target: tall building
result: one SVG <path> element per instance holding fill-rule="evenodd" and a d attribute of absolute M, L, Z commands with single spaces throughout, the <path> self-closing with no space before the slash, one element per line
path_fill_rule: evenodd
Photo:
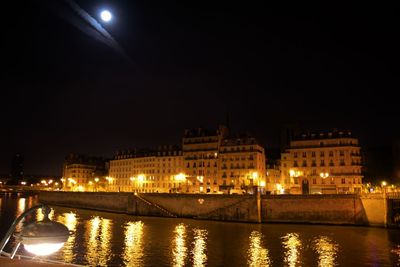
<path fill-rule="evenodd" d="M 218 180 L 219 162 L 218 154 L 223 140 L 228 134 L 228 128 L 224 126 L 220 126 L 218 130 L 209 130 L 201 128 L 193 129 L 186 129 L 184 133 L 182 144 L 186 179 L 187 179 L 190 187 L 189 191 L 193 193 L 200 193 L 219 192 L 219 184 L 220 184 Z"/>
<path fill-rule="evenodd" d="M 23 179 L 24 175 L 24 159 L 23 155 L 19 154 L 15 154 L 12 160 L 11 168 L 11 172 L 10 177 L 11 178 L 10 183 L 13 184 L 19 184 L 19 182 Z"/>
<path fill-rule="evenodd" d="M 242 189 L 248 192 L 254 193 L 253 190 L 254 186 L 260 186 L 265 189 L 266 184 L 265 177 L 265 155 L 264 148 L 258 143 L 254 137 L 249 137 L 245 136 L 243 137 L 229 137 L 223 140 L 219 150 L 219 173 L 218 173 L 220 188 L 224 191 L 232 189 Z"/>
<path fill-rule="evenodd" d="M 72 153 L 67 155 L 64 161 L 63 168 L 63 176 L 62 180 L 63 184 L 63 189 L 67 190 L 82 191 L 97 191 L 102 189 L 102 181 L 106 176 L 108 172 L 108 161 L 101 157 L 96 157 L 79 154 Z"/>
<path fill-rule="evenodd" d="M 282 190 L 283 189 L 281 183 L 281 176 L 280 161 L 275 162 L 267 164 L 265 173 L 266 179 L 266 191 L 270 193 L 271 194 L 279 194 L 283 193 Z"/>
<path fill-rule="evenodd" d="M 107 189 L 110 191 L 137 192 L 142 193 L 149 193 L 156 192 L 161 193 L 180 192 L 184 190 L 183 164 L 182 151 L 176 146 L 161 146 L 156 149 L 134 149 L 117 152 L 113 159 L 110 162 L 110 166 Z"/>
<path fill-rule="evenodd" d="M 281 168 L 282 172 L 281 185 L 287 193 L 296 194 L 323 193 L 352 193 L 361 191 L 362 183 L 362 176 L 361 172 L 362 166 L 360 148 L 358 139 L 352 136 L 351 132 L 347 131 L 335 131 L 330 132 L 310 133 L 298 135 L 294 137 L 289 146 L 281 155 Z"/>

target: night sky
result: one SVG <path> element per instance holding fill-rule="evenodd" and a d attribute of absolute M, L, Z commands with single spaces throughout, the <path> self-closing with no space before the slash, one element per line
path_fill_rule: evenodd
<path fill-rule="evenodd" d="M 364 147 L 390 145 L 399 135 L 399 97 L 395 95 L 399 89 L 399 16 L 392 7 L 368 6 L 270 6 L 248 2 L 191 1 L 76 1 L 79 6 L 100 22 L 99 15 L 102 8 L 109 8 L 115 17 L 111 23 L 101 23 L 125 52 L 129 59 L 90 35 L 87 24 L 63 1 L 13 1 L 2 9 L 7 15 L 2 18 L 2 56 L 1 105 L 0 174 L 9 174 L 12 156 L 21 152 L 25 157 L 25 173 L 60 175 L 64 156 L 70 152 L 110 156 L 118 149 L 180 143 L 183 129 L 193 127 L 215 128 L 225 122 L 228 111 L 233 132 L 251 132 L 268 147 L 279 147 L 281 129 L 285 125 L 294 123 L 304 128 L 319 129 L 350 129 L 358 137 Z"/>

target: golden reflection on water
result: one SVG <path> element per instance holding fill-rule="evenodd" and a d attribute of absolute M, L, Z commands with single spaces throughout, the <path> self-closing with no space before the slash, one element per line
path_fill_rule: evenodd
<path fill-rule="evenodd" d="M 250 246 L 248 250 L 248 265 L 253 267 L 258 266 L 271 266 L 271 261 L 269 257 L 269 253 L 268 249 L 262 247 L 262 240 L 263 236 L 262 233 L 261 233 L 257 231 L 253 231 L 249 237 L 250 241 Z"/>
<path fill-rule="evenodd" d="M 173 254 L 173 266 L 178 267 L 184 266 L 185 265 L 185 261 L 187 257 L 186 236 L 186 227 L 184 224 L 180 224 L 175 227 L 174 231 L 175 237 L 173 240 L 173 245 L 174 247 L 172 252 Z"/>
<path fill-rule="evenodd" d="M 16 218 L 17 218 L 25 211 L 26 205 L 26 198 L 19 198 L 17 205 Z M 25 218 L 21 220 L 16 227 L 16 231 L 19 232 L 22 230 L 23 222 L 24 220 L 25 222 Z"/>
<path fill-rule="evenodd" d="M 282 237 L 282 242 L 283 246 L 286 250 L 284 253 L 284 261 L 289 267 L 293 267 L 299 264 L 300 266 L 300 260 L 299 258 L 300 254 L 300 250 L 302 246 L 302 244 L 297 233 L 289 233 Z"/>
<path fill-rule="evenodd" d="M 44 218 L 43 212 L 42 208 L 39 208 L 36 213 L 36 220 L 38 221 L 42 221 Z M 49 217 L 50 220 L 53 220 L 54 216 L 54 209 L 51 209 L 51 210 L 48 217 Z"/>
<path fill-rule="evenodd" d="M 86 232 L 87 244 L 87 252 L 85 255 L 86 261 L 92 266 L 106 266 L 111 257 L 110 241 L 111 237 L 111 231 L 112 221 L 108 219 L 102 218 L 96 216 L 87 222 Z"/>
<path fill-rule="evenodd" d="M 393 248 L 391 252 L 395 254 L 395 256 L 396 254 L 398 258 L 397 265 L 398 266 L 400 266 L 400 245 L 399 245 L 395 248 Z"/>
<path fill-rule="evenodd" d="M 208 233 L 207 230 L 201 229 L 194 229 L 194 238 L 193 245 L 194 245 L 192 250 L 191 253 L 193 257 L 193 266 L 199 267 L 201 266 L 205 266 L 207 262 L 206 246 L 207 244 L 206 242 Z"/>
<path fill-rule="evenodd" d="M 21 198 L 18 200 L 17 209 L 16 217 L 20 216 L 25 210 L 26 204 L 26 198 Z"/>
<path fill-rule="evenodd" d="M 329 267 L 336 266 L 336 259 L 339 248 L 338 244 L 327 236 L 321 236 L 319 237 L 313 241 L 313 249 L 317 252 L 318 256 L 318 266 L 321 267 Z"/>
<path fill-rule="evenodd" d="M 143 246 L 143 233 L 144 223 L 141 221 L 137 221 L 135 222 L 128 222 L 125 227 L 125 241 L 124 239 L 125 245 L 123 255 L 124 262 L 126 266 L 143 266 L 144 262 L 143 259 L 144 255 Z"/>
<path fill-rule="evenodd" d="M 75 242 L 76 234 L 77 218 L 76 213 L 70 212 L 68 213 L 64 213 L 61 215 L 57 216 L 57 220 L 56 221 L 65 225 L 72 233 L 69 237 L 67 241 L 64 245 L 61 251 L 63 259 L 65 262 L 70 263 L 74 261 L 76 255 L 74 254 L 74 250 L 73 250 Z M 54 214 L 53 210 L 49 213 L 49 218 L 53 218 Z"/>

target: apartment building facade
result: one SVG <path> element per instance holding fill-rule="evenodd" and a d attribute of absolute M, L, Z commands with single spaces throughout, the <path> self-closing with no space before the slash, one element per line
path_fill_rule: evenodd
<path fill-rule="evenodd" d="M 286 193 L 297 194 L 323 194 L 354 193 L 361 192 L 362 184 L 362 163 L 359 142 L 357 138 L 353 137 L 351 131 L 334 131 L 330 132 L 308 133 L 299 135 L 293 138 L 289 146 L 281 155 L 281 185 Z"/>

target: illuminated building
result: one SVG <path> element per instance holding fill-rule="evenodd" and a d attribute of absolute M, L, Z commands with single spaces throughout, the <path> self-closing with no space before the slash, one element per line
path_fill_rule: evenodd
<path fill-rule="evenodd" d="M 104 178 L 107 174 L 107 167 L 108 163 L 104 158 L 98 157 L 94 157 L 78 154 L 70 153 L 65 159 L 63 169 L 63 190 L 86 191 L 97 191 L 101 189 L 100 185 L 98 183 L 100 178 Z"/>
<path fill-rule="evenodd" d="M 117 152 L 113 160 L 110 161 L 110 168 L 108 180 L 108 190 L 113 191 L 138 192 L 143 193 L 160 192 L 182 192 L 184 176 L 180 181 L 177 177 L 183 170 L 183 163 L 182 152 L 178 147 L 170 146 L 162 146 L 154 150 L 145 150 L 135 149 Z"/>
<path fill-rule="evenodd" d="M 185 170 L 189 185 L 189 192 L 194 193 L 200 193 L 219 192 L 219 178 L 218 174 L 219 168 L 219 160 L 218 155 L 222 140 L 228 135 L 228 129 L 221 125 L 218 130 L 207 130 L 202 128 L 194 129 L 186 129 L 183 138 L 183 154 Z"/>
<path fill-rule="evenodd" d="M 361 192 L 362 180 L 361 170 L 362 166 L 360 150 L 358 139 L 353 137 L 349 131 L 334 131 L 325 133 L 312 133 L 295 136 L 281 156 L 281 167 L 282 173 L 281 184 L 287 193 L 295 194 L 324 193 L 346 193 Z"/>
<path fill-rule="evenodd" d="M 229 193 L 229 189 L 241 189 L 252 192 L 254 186 L 265 186 L 265 159 L 264 150 L 253 137 L 228 137 L 228 129 L 221 125 L 218 130 L 211 131 L 202 128 L 185 130 L 182 142 L 182 149 L 175 146 L 163 146 L 156 149 L 134 149 L 117 152 L 114 159 L 110 161 L 110 167 L 107 190 L 112 191 L 117 191 L 147 193 L 157 192 L 174 193 Z"/>
<path fill-rule="evenodd" d="M 281 181 L 281 174 L 280 163 L 276 164 L 268 164 L 267 163 L 265 172 L 266 180 L 266 191 L 267 191 L 273 194 L 280 194 L 281 192 L 279 185 L 280 185 Z"/>
<path fill-rule="evenodd" d="M 264 149 L 261 145 L 257 143 L 255 137 L 240 137 L 236 138 L 230 137 L 232 138 L 227 138 L 222 141 L 219 151 L 219 160 L 220 164 L 219 173 L 221 189 L 225 190 L 228 189 L 243 189 L 248 192 L 252 191 L 254 186 L 259 186 L 266 187 L 265 172 L 265 156 Z"/>

